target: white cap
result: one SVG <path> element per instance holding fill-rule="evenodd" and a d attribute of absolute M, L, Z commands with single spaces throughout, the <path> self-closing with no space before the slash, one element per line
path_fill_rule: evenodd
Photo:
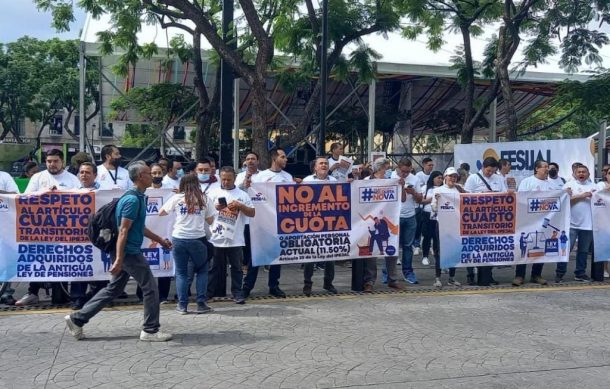
<path fill-rule="evenodd" d="M 445 171 L 443 176 L 454 175 L 459 175 L 458 171 L 453 167 L 448 167 Z"/>

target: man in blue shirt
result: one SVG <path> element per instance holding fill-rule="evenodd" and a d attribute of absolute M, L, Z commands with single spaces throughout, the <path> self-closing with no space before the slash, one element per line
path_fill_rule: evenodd
<path fill-rule="evenodd" d="M 140 335 L 140 340 L 155 342 L 170 340 L 173 335 L 159 331 L 159 300 L 158 289 L 148 263 L 141 251 L 144 236 L 157 242 L 165 249 L 171 249 L 172 245 L 170 240 L 162 238 L 146 228 L 145 224 L 147 199 L 143 192 L 152 184 L 152 178 L 149 167 L 141 160 L 132 164 L 129 168 L 129 176 L 135 187 L 127 192 L 122 196 L 117 205 L 115 213 L 119 230 L 116 246 L 116 251 L 111 253 L 113 261 L 110 271 L 112 278 L 109 284 L 97 294 L 79 310 L 65 317 L 68 329 L 77 340 L 81 340 L 84 336 L 82 327 L 94 316 L 123 291 L 130 277 L 134 278 L 143 291 L 144 315 L 143 329 Z"/>

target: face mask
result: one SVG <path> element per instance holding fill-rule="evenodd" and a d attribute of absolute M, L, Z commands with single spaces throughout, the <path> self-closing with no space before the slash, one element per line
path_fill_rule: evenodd
<path fill-rule="evenodd" d="M 206 182 L 210 179 L 210 175 L 209 174 L 201 173 L 197 173 L 198 179 L 198 180 L 202 182 Z"/>
<path fill-rule="evenodd" d="M 153 177 L 152 180 L 153 184 L 157 185 L 162 183 L 163 177 Z"/>
<path fill-rule="evenodd" d="M 182 178 L 184 175 L 184 171 L 183 169 L 179 169 L 177 172 L 177 176 L 178 178 Z"/>
<path fill-rule="evenodd" d="M 554 169 L 552 169 L 548 171 L 549 176 L 552 178 L 556 178 L 558 174 L 558 171 Z"/>
<path fill-rule="evenodd" d="M 116 167 L 117 169 L 120 165 L 120 159 L 112 159 L 111 162 L 112 166 Z"/>

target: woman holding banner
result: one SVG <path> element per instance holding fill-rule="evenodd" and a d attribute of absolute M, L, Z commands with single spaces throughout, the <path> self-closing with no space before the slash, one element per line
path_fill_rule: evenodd
<path fill-rule="evenodd" d="M 440 249 L 439 228 L 437 220 L 438 202 L 441 193 L 451 193 L 457 196 L 465 191 L 455 184 L 459 181 L 459 172 L 453 167 L 448 167 L 444 173 L 444 185 L 435 188 L 433 192 L 432 201 L 430 206 L 432 211 L 431 218 L 435 223 L 434 229 L 435 251 L 435 281 L 433 285 L 438 288 L 442 287 L 441 277 L 440 254 Z M 449 276 L 448 285 L 459 287 L 462 284 L 454 279 L 456 268 L 449 268 Z"/>
<path fill-rule="evenodd" d="M 187 313 L 189 283 L 188 276 L 189 260 L 194 264 L 194 272 L 197 277 L 196 283 L 197 305 L 196 313 L 206 313 L 212 310 L 206 303 L 207 298 L 208 266 L 207 246 L 203 241 L 205 234 L 205 224 L 206 198 L 201 190 L 197 176 L 193 174 L 188 174 L 181 179 L 179 187 L 179 193 L 170 198 L 161 208 L 159 216 L 167 215 L 173 211 L 177 216 L 173 227 L 172 238 L 176 277 L 176 289 L 178 297 L 178 304 L 175 310 L 182 315 Z"/>

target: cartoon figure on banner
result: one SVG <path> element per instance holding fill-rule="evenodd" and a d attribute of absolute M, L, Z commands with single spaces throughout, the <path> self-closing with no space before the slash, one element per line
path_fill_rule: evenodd
<path fill-rule="evenodd" d="M 521 235 L 519 241 L 520 246 L 521 258 L 525 258 L 527 252 L 528 244 L 533 242 L 533 239 L 531 238 L 529 232 L 527 235 L 525 232 L 521 232 Z"/>
<path fill-rule="evenodd" d="M 390 236 L 388 225 L 386 221 L 378 217 L 374 217 L 374 224 L 371 229 L 369 226 L 369 232 L 371 236 L 369 242 L 369 251 L 372 256 L 373 250 L 375 242 L 376 242 L 380 252 L 380 255 L 384 255 L 383 243 L 386 242 L 386 247 Z"/>
<path fill-rule="evenodd" d="M 566 256 L 567 254 L 567 246 L 569 239 L 565 231 L 562 230 L 559 239 L 560 243 L 561 253 L 562 256 Z"/>
<path fill-rule="evenodd" d="M 103 263 L 103 269 L 104 273 L 107 273 L 109 271 L 111 264 L 111 259 L 110 254 L 109 254 L 105 252 L 101 252 L 101 259 Z"/>

